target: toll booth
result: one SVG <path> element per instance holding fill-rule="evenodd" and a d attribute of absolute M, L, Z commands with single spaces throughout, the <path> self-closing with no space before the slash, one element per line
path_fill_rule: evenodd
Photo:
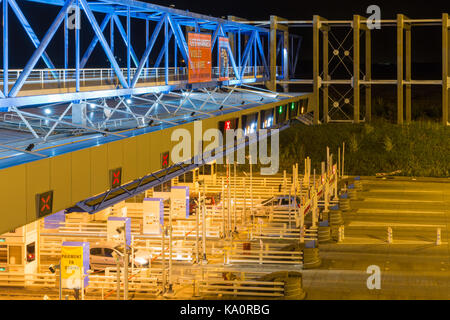
<path fill-rule="evenodd" d="M 269 109 L 267 110 L 262 110 L 260 113 L 260 118 L 261 120 L 260 125 L 260 129 L 268 129 L 274 126 L 274 111 L 273 109 Z"/>
<path fill-rule="evenodd" d="M 299 113 L 299 101 L 295 102 L 293 102 L 288 105 L 289 112 L 289 120 L 292 120 L 298 117 Z"/>
<path fill-rule="evenodd" d="M 281 124 L 285 122 L 286 122 L 287 118 L 287 105 L 281 105 L 283 106 L 278 106 L 276 109 L 276 124 Z"/>
<path fill-rule="evenodd" d="M 198 181 L 203 180 L 203 178 L 200 178 L 200 168 L 197 168 L 184 174 L 178 177 L 175 181 L 178 186 L 185 186 L 190 188 L 190 190 L 196 190 L 198 185 Z M 170 197 L 170 190 L 169 192 L 169 199 Z"/>
<path fill-rule="evenodd" d="M 216 183 L 217 173 L 217 162 L 215 161 L 213 162 L 205 165 L 199 168 L 198 172 L 199 170 L 198 180 L 203 181 L 207 183 L 211 183 L 215 184 Z"/>
<path fill-rule="evenodd" d="M 256 133 L 258 124 L 258 113 L 253 113 L 255 114 L 243 115 L 242 118 L 242 128 L 244 132 L 244 135 L 248 135 L 254 133 Z"/>
<path fill-rule="evenodd" d="M 153 188 L 153 193 L 152 197 L 155 198 L 159 198 L 164 199 L 164 201 L 170 200 L 171 190 L 173 184 L 172 180 L 171 180 Z M 198 178 L 198 174 L 197 172 L 197 176 Z"/>
<path fill-rule="evenodd" d="M 38 273 L 39 262 L 38 249 L 37 251 L 38 242 L 39 222 L 37 221 L 0 236 L 0 272 L 3 272 L 12 274 L 17 273 L 17 274 L 32 275 Z M 26 280 L 25 285 L 30 284 Z"/>
<path fill-rule="evenodd" d="M 230 120 L 220 121 L 218 130 L 219 129 L 225 138 L 225 132 L 228 130 L 233 130 L 238 129 L 239 125 L 239 118 L 228 119 Z"/>

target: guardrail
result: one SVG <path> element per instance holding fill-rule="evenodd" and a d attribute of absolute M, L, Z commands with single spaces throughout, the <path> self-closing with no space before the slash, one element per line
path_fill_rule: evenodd
<path fill-rule="evenodd" d="M 77 69 L 33 69 L 25 82 L 25 86 L 32 85 L 34 89 L 43 89 L 51 85 L 54 87 L 67 88 L 75 86 L 77 75 Z M 87 68 L 79 70 L 79 78 L 81 86 L 89 86 L 94 85 L 105 86 L 103 85 L 115 86 L 119 86 L 119 81 L 114 69 L 108 68 Z M 138 83 L 165 82 L 166 72 L 166 68 L 144 68 L 141 73 L 139 78 Z M 168 81 L 188 82 L 188 70 L 185 66 L 176 68 L 172 67 L 168 69 Z M 244 77 L 263 77 L 266 69 L 262 66 L 250 66 L 238 69 L 239 73 L 243 70 Z M 8 72 L 8 83 L 13 86 L 22 73 L 24 69 L 10 69 Z M 212 79 L 219 79 L 220 72 L 218 67 L 213 67 L 211 71 Z M 231 66 L 229 69 L 229 79 L 237 79 L 234 70 Z M 121 68 L 120 71 L 126 80 L 128 76 L 128 68 Z M 137 68 L 130 68 L 130 78 L 133 79 L 137 73 Z M 4 71 L 0 69 L 0 84 L 3 85 L 3 78 Z"/>
<path fill-rule="evenodd" d="M 220 295 L 224 297 L 237 297 L 241 296 L 246 297 L 269 298 L 284 298 L 284 287 L 286 285 L 282 282 L 247 281 L 205 280 L 196 281 L 195 287 L 198 288 L 198 294 L 204 296 L 215 296 Z"/>

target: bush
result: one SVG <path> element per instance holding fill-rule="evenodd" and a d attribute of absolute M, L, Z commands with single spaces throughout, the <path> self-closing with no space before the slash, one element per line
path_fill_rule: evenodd
<path fill-rule="evenodd" d="M 326 160 L 326 148 L 328 145 L 337 160 L 338 148 L 342 148 L 344 141 L 346 145 L 345 156 L 345 173 L 352 175 L 364 175 L 371 176 L 380 173 L 402 170 L 404 176 L 439 177 L 450 177 L 450 128 L 431 122 L 414 122 L 407 126 L 400 126 L 382 121 L 378 121 L 370 125 L 338 124 L 332 124 L 317 126 L 294 125 L 289 129 L 280 134 L 280 170 L 286 170 L 290 172 L 293 164 L 298 163 L 303 171 L 304 158 L 308 156 L 312 159 L 314 168 L 320 173 L 321 162 Z"/>

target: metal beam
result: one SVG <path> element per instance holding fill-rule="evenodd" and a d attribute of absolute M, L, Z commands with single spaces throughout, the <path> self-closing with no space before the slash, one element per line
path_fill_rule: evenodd
<path fill-rule="evenodd" d="M 23 71 L 20 75 L 10 92 L 9 96 L 16 97 L 28 77 L 50 42 L 55 34 L 58 28 L 64 19 L 69 7 L 74 3 L 74 0 L 67 0 L 50 27 L 47 32 L 38 48 L 34 52 L 31 58 L 28 62 Z"/>

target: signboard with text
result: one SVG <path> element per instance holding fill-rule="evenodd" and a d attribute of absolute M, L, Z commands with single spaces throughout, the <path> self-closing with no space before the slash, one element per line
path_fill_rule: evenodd
<path fill-rule="evenodd" d="M 229 39 L 224 37 L 219 37 L 218 44 L 219 42 L 218 50 L 219 50 L 218 54 L 219 60 L 219 81 L 228 81 L 229 79 L 229 50 L 228 52 L 229 44 Z"/>
<path fill-rule="evenodd" d="M 172 187 L 171 192 L 171 213 L 173 219 L 185 219 L 189 218 L 189 187 L 179 186 L 175 187 Z"/>
<path fill-rule="evenodd" d="M 122 245 L 124 242 L 124 235 L 126 238 L 126 243 L 128 246 L 131 245 L 131 218 L 121 217 L 109 217 L 107 223 L 107 240 L 115 242 L 119 245 Z"/>
<path fill-rule="evenodd" d="M 86 288 L 90 282 L 88 276 L 90 253 L 90 244 L 87 242 L 64 242 L 61 248 L 61 270 L 62 288 L 67 289 L 82 289 L 82 287 Z M 82 285 L 82 280 L 85 283 Z"/>
<path fill-rule="evenodd" d="M 145 198 L 143 204 L 143 233 L 149 235 L 160 235 L 162 230 L 161 229 L 161 225 L 164 225 L 164 200 L 160 198 Z"/>
<path fill-rule="evenodd" d="M 188 40 L 189 56 L 190 60 L 189 65 L 189 83 L 193 83 L 206 82 L 211 81 L 212 57 L 211 51 L 212 47 L 211 40 L 211 35 L 207 34 L 193 33 L 188 33 Z"/>

